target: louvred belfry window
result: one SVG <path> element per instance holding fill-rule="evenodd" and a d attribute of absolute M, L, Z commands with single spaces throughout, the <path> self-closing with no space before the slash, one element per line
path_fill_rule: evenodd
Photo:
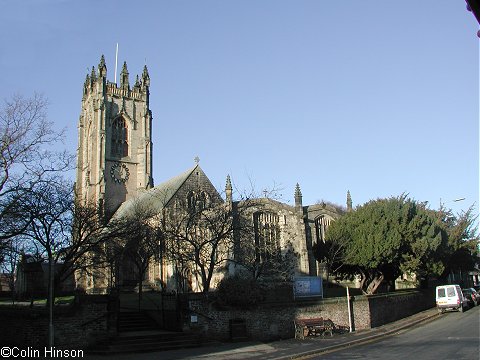
<path fill-rule="evenodd" d="M 128 128 L 124 118 L 118 117 L 113 121 L 112 126 L 112 131 L 111 154 L 112 156 L 123 157 L 128 156 Z"/>

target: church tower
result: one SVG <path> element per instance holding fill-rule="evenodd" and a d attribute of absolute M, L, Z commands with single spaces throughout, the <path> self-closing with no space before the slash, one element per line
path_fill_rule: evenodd
<path fill-rule="evenodd" d="M 152 146 L 151 135 L 152 115 L 149 105 L 149 93 L 150 79 L 146 65 L 141 76 L 137 76 L 133 87 L 130 86 L 126 61 L 121 71 L 119 87 L 116 83 L 107 80 L 107 69 L 103 54 L 97 68 L 92 67 L 92 71 L 87 76 L 84 84 L 81 111 L 78 128 L 77 171 L 75 189 L 76 198 L 83 203 L 97 204 L 108 219 L 122 203 L 138 194 L 139 190 L 153 187 L 152 168 Z"/>

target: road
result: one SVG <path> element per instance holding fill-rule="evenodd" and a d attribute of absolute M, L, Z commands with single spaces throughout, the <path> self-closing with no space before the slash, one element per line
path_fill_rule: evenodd
<path fill-rule="evenodd" d="M 469 309 L 465 313 L 455 312 L 445 313 L 435 320 L 418 326 L 414 328 L 405 330 L 400 333 L 380 341 L 345 349 L 327 354 L 312 356 L 307 359 L 336 360 L 374 359 L 391 360 L 405 359 L 410 360 L 478 360 L 480 356 L 480 306 Z"/>

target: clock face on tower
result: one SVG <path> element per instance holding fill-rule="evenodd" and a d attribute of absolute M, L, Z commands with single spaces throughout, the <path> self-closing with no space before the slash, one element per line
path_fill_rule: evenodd
<path fill-rule="evenodd" d="M 129 170 L 127 166 L 126 165 L 119 162 L 115 162 L 112 166 L 110 170 L 110 173 L 113 180 L 118 183 L 124 183 L 128 180 L 129 176 Z"/>

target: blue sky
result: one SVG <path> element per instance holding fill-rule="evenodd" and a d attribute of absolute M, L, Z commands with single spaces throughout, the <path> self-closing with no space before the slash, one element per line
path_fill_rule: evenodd
<path fill-rule="evenodd" d="M 479 200 L 479 40 L 476 35 L 478 25 L 473 15 L 467 11 L 463 0 L 345 0 L 341 1 L 309 0 L 126 1 L 99 0 L 0 0 L 0 67 L 1 75 L 0 98 L 5 99 L 16 93 L 29 96 L 36 92 L 43 93 L 50 100 L 49 115 L 58 127 L 67 127 L 66 147 L 74 153 L 77 145 L 77 128 L 83 83 L 88 70 L 97 65 L 102 54 L 106 57 L 109 81 L 114 80 L 115 46 L 119 42 L 119 66 L 127 60 L 131 83 L 146 63 L 151 77 L 151 108 L 153 113 L 154 177 L 157 184 L 193 166 L 195 155 L 200 157 L 200 164 L 217 188 L 223 190 L 227 173 L 239 189 L 249 189 L 251 182 L 258 192 L 275 186 L 282 189 L 283 200 L 292 204 L 295 184 L 300 183 L 305 205 L 322 200 L 344 205 L 349 189 L 355 206 L 372 199 L 407 194 L 436 208 L 441 200 L 456 211 L 466 208 Z"/>

